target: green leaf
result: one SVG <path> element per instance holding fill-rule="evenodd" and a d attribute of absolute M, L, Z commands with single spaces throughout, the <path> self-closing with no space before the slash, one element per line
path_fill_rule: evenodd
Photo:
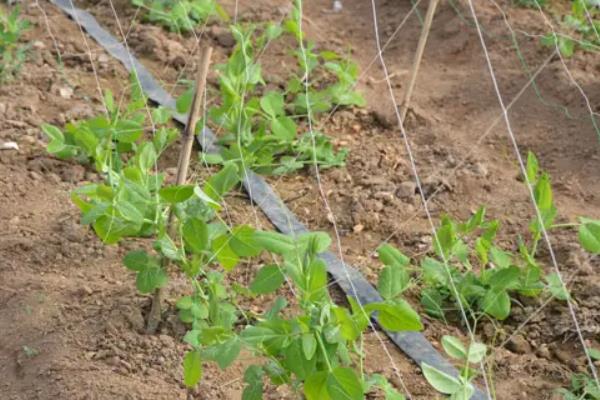
<path fill-rule="evenodd" d="M 421 267 L 423 271 L 423 277 L 426 282 L 432 284 L 437 285 L 448 286 L 448 274 L 444 265 L 444 264 L 430 257 L 427 257 L 422 260 Z"/>
<path fill-rule="evenodd" d="M 418 331 L 423 329 L 419 316 L 414 310 L 405 300 L 398 300 L 392 304 L 384 303 L 371 303 L 365 306 L 365 310 L 368 312 L 377 311 L 378 313 L 377 320 L 384 329 L 391 331 Z"/>
<path fill-rule="evenodd" d="M 183 114 L 187 113 L 190 109 L 194 94 L 194 87 L 190 87 L 178 97 L 176 101 L 176 109 L 178 113 Z"/>
<path fill-rule="evenodd" d="M 441 342 L 444 349 L 447 354 L 452 357 L 459 360 L 467 360 L 467 350 L 459 339 L 455 337 L 447 335 L 444 335 Z"/>
<path fill-rule="evenodd" d="M 469 347 L 467 360 L 471 363 L 480 363 L 485 356 L 487 352 L 487 348 L 485 344 L 477 342 L 472 342 Z"/>
<path fill-rule="evenodd" d="M 305 380 L 303 389 L 306 400 L 332 400 L 329 394 L 327 385 L 328 381 L 328 374 L 325 370 L 311 375 Z"/>
<path fill-rule="evenodd" d="M 393 265 L 388 265 L 380 272 L 378 283 L 378 290 L 380 294 L 385 300 L 389 300 L 393 299 L 402 293 L 408 286 L 410 278 L 408 272 L 403 265 L 397 264 L 391 264 Z"/>
<path fill-rule="evenodd" d="M 442 393 L 450 395 L 455 393 L 461 390 L 462 386 L 461 382 L 456 378 L 449 375 L 425 363 L 421 363 L 421 367 L 424 375 L 426 379 L 433 387 L 433 388 Z"/>
<path fill-rule="evenodd" d="M 388 266 L 397 265 L 406 266 L 410 263 L 410 259 L 394 247 L 388 244 L 384 244 L 377 249 L 379 260 L 384 264 Z"/>
<path fill-rule="evenodd" d="M 278 92 L 270 91 L 265 94 L 260 100 L 261 107 L 272 119 L 285 114 L 284 107 L 284 99 L 282 94 Z"/>
<path fill-rule="evenodd" d="M 284 276 L 280 269 L 277 265 L 266 265 L 260 269 L 255 278 L 250 285 L 250 289 L 253 293 L 258 294 L 264 294 L 271 293 L 277 290 L 281 285 L 284 281 Z"/>
<path fill-rule="evenodd" d="M 255 229 L 247 225 L 240 225 L 233 228 L 231 233 L 230 246 L 235 253 L 241 257 L 253 257 L 261 253 L 262 248 L 256 241 L 254 237 Z"/>
<path fill-rule="evenodd" d="M 65 148 L 65 141 L 64 136 L 61 130 L 55 126 L 48 124 L 42 124 L 41 128 L 48 137 L 50 141 L 47 146 L 47 151 L 52 154 L 57 153 L 61 151 Z"/>
<path fill-rule="evenodd" d="M 495 265 L 500 268 L 507 268 L 511 265 L 512 261 L 510 254 L 494 246 L 493 245 L 490 249 L 491 258 Z"/>
<path fill-rule="evenodd" d="M 193 252 L 199 254 L 203 252 L 209 248 L 209 237 L 207 224 L 203 221 L 195 218 L 193 218 L 186 221 L 182 228 L 183 236 L 185 243 L 191 248 Z"/>
<path fill-rule="evenodd" d="M 183 361 L 184 375 L 184 382 L 187 387 L 194 387 L 200 380 L 202 376 L 202 364 L 201 355 L 199 351 L 195 350 L 193 351 L 189 351 L 185 356 Z"/>
<path fill-rule="evenodd" d="M 239 257 L 232 249 L 229 244 L 229 237 L 226 235 L 222 235 L 212 240 L 212 249 L 217 259 L 224 269 L 228 271 L 232 270 L 239 262 Z"/>
<path fill-rule="evenodd" d="M 271 231 L 255 231 L 254 238 L 258 245 L 262 247 L 269 252 L 281 255 L 289 254 L 291 252 L 295 250 L 296 246 L 294 239 L 286 235 L 279 233 Z"/>
<path fill-rule="evenodd" d="M 559 276 L 555 273 L 551 273 L 546 276 L 546 279 L 548 283 L 548 288 L 551 294 L 557 299 L 567 301 L 570 297 L 568 290 L 563 285 Z"/>
<path fill-rule="evenodd" d="M 591 359 L 596 360 L 596 361 L 600 360 L 600 350 L 592 348 L 588 348 L 587 352 Z"/>
<path fill-rule="evenodd" d="M 146 251 L 142 250 L 137 250 L 128 252 L 123 259 L 124 265 L 130 270 L 139 272 L 151 266 L 158 266 L 158 264 L 154 258 L 149 255 Z"/>
<path fill-rule="evenodd" d="M 146 171 L 154 169 L 156 167 L 157 157 L 156 151 L 154 145 L 149 142 L 145 142 L 139 147 L 138 152 L 139 166 L 142 171 Z"/>
<path fill-rule="evenodd" d="M 156 289 L 164 286 L 167 282 L 168 278 L 164 270 L 158 266 L 153 266 L 146 268 L 138 273 L 136 279 L 136 286 L 138 290 L 142 293 L 151 293 Z"/>
<path fill-rule="evenodd" d="M 238 175 L 238 167 L 233 163 L 227 163 L 218 173 L 210 177 L 204 186 L 204 192 L 215 201 L 218 203 L 227 192 L 240 182 L 240 179 Z"/>
<path fill-rule="evenodd" d="M 271 120 L 271 129 L 274 136 L 283 142 L 287 143 L 292 142 L 296 138 L 297 132 L 297 127 L 295 122 L 289 117 L 285 116 L 281 116 Z"/>
<path fill-rule="evenodd" d="M 216 361 L 220 368 L 223 370 L 229 367 L 238 356 L 241 350 L 241 341 L 235 336 L 229 340 L 225 342 L 210 346 L 203 353 L 204 357 L 208 359 Z"/>
<path fill-rule="evenodd" d="M 421 302 L 427 314 L 437 318 L 443 319 L 445 314 L 442 307 L 444 298 L 436 288 L 431 287 L 421 290 Z"/>
<path fill-rule="evenodd" d="M 527 179 L 531 184 L 535 184 L 537 180 L 539 172 L 539 164 L 537 158 L 533 152 L 529 151 L 528 153 L 526 169 Z"/>
<path fill-rule="evenodd" d="M 302 234 L 298 239 L 298 243 L 302 246 L 306 246 L 310 253 L 314 254 L 318 254 L 323 252 L 327 250 L 331 244 L 331 239 L 329 235 L 325 232 L 316 231 L 318 232 L 311 232 Z"/>
<path fill-rule="evenodd" d="M 243 392 L 242 396 L 242 400 L 263 400 L 263 383 L 262 378 L 264 374 L 263 370 L 260 366 L 254 365 L 250 365 L 244 373 L 244 380 L 247 384 Z"/>
<path fill-rule="evenodd" d="M 593 220 L 585 218 L 580 218 L 581 224 L 579 228 L 579 240 L 583 248 L 587 251 L 593 254 L 600 254 L 600 220 Z"/>
<path fill-rule="evenodd" d="M 499 320 L 503 320 L 509 316 L 511 307 L 510 298 L 506 290 L 498 289 L 500 290 L 490 289 L 485 294 L 481 301 L 481 307 L 484 312 L 490 315 Z"/>
<path fill-rule="evenodd" d="M 362 381 L 352 368 L 338 367 L 333 369 L 327 378 L 326 383 L 327 392 L 332 399 L 364 400 L 363 394 Z"/>
<path fill-rule="evenodd" d="M 315 354 L 317 347 L 317 341 L 313 333 L 302 334 L 302 347 L 304 355 L 308 361 L 309 360 L 312 359 Z"/>
<path fill-rule="evenodd" d="M 184 201 L 188 199 L 193 195 L 194 191 L 194 185 L 176 185 L 174 186 L 168 186 L 160 189 L 159 194 L 162 199 L 167 202 L 172 203 L 179 203 Z"/>
<path fill-rule="evenodd" d="M 507 267 L 509 268 L 498 269 L 494 271 L 489 280 L 489 283 L 494 290 L 500 290 L 515 289 L 519 287 L 520 271 L 519 267 L 513 266 Z"/>

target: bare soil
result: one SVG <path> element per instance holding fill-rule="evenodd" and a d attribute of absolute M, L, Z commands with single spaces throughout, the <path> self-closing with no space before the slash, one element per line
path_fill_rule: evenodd
<path fill-rule="evenodd" d="M 252 357 L 246 356 L 225 372 L 207 364 L 201 386 L 191 393 L 182 386 L 181 361 L 185 348 L 180 339 L 186 328 L 179 323 L 172 304 L 185 289 L 184 282 L 171 281 L 169 305 L 158 335 L 143 335 L 143 323 L 150 299 L 136 294 L 133 281 L 120 264 L 126 246 L 104 247 L 88 228 L 80 226 L 78 212 L 69 199 L 70 189 L 98 177 L 82 166 L 48 157 L 40 127 L 44 121 L 58 125 L 102 112 L 100 90 L 124 93 L 128 82 L 126 71 L 48 1 L 22 3 L 23 12 L 33 25 L 25 39 L 32 44 L 29 59 L 18 79 L 0 87 L 0 142 L 16 141 L 20 151 L 0 150 L 0 399 L 240 399 L 243 384 L 240 376 Z M 333 210 L 327 211 L 314 176 L 307 173 L 269 179 L 279 194 L 308 227 L 333 233 L 334 220 L 339 230 L 343 260 L 356 266 L 374 283 L 380 266 L 372 252 L 385 240 L 413 257 L 425 255 L 431 243 L 431 229 L 414 186 L 414 179 L 379 64 L 371 64 L 376 54 L 370 1 L 344 0 L 342 12 L 332 14 L 330 1 L 310 1 L 305 4 L 307 34 L 321 47 L 342 52 L 350 51 L 365 73 L 358 86 L 369 102 L 365 109 L 343 109 L 321 122 L 318 127 L 350 150 L 347 167 L 322 172 L 322 190 Z M 501 115 L 478 37 L 464 3 L 442 1 L 436 15 L 407 122 L 407 131 L 435 223 L 444 212 L 463 219 L 483 203 L 491 216 L 502 220 L 502 244 L 514 249 L 517 235 L 525 233 L 533 211 L 525 186 L 518 179 L 518 165 L 502 119 L 489 128 Z M 581 214 L 600 219 L 600 143 L 581 91 L 586 94 L 595 113 L 600 111 L 599 55 L 579 51 L 565 64 L 580 88 L 575 87 L 559 58 L 554 57 L 536 80 L 538 93 L 530 85 L 512 106 L 509 117 L 523 155 L 532 149 L 552 177 L 561 221 L 572 221 Z M 491 379 L 497 399 L 551 399 L 555 388 L 566 384 L 571 373 L 586 368 L 565 303 L 520 299 L 511 317 L 502 324 L 483 323 L 479 338 L 493 347 Z M 124 31 L 130 48 L 167 88 L 179 93 L 178 78 L 190 78 L 195 68 L 196 37 L 177 35 L 144 23 L 127 0 L 113 1 L 120 27 L 109 2 L 78 2 L 118 37 Z M 562 273 L 568 278 L 585 339 L 597 348 L 600 335 L 600 259 L 583 254 L 576 246 L 576 232 L 567 229 L 552 236 Z M 511 42 L 506 22 L 493 2 L 475 4 L 505 103 L 509 103 L 530 79 Z M 415 399 L 437 398 L 413 364 L 382 337 L 383 345 L 373 332 L 367 335 L 367 369 L 384 373 L 399 387 L 401 378 Z M 532 74 L 550 54 L 535 36 L 546 32 L 541 14 L 500 1 L 510 23 L 516 33 L 522 55 Z M 421 26 L 413 15 L 384 52 L 397 99 L 401 99 Z M 241 21 L 280 20 L 289 9 L 288 1 L 260 0 L 239 5 Z M 386 41 L 410 9 L 409 1 L 377 1 L 381 39 Z M 270 228 L 269 222 L 238 193 L 227 200 L 230 220 Z M 213 23 L 197 34 L 215 46 L 215 63 L 225 61 L 233 45 L 224 28 Z M 274 45 L 263 57 L 267 76 L 283 80 L 291 63 L 284 49 Z M 460 325 L 426 319 L 425 334 L 437 347 L 443 334 L 464 335 Z M 241 266 L 230 279 L 247 284 L 260 262 Z M 289 393 L 268 389 L 268 399 L 290 398 Z M 271 298 L 263 298 L 250 305 L 260 310 Z M 233 13 L 233 1 L 224 1 L 225 8 Z M 197 166 L 199 180 L 208 172 Z M 216 75 L 211 72 L 210 82 L 215 89 Z M 381 348 L 389 348 L 391 361 Z M 556 104 L 568 108 L 568 116 Z"/>

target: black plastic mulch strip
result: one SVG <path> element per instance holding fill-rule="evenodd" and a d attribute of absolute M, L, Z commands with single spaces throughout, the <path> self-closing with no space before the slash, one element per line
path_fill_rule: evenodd
<path fill-rule="evenodd" d="M 163 106 L 175 109 L 175 100 L 156 81 L 148 70 L 131 54 L 125 46 L 99 25 L 95 18 L 90 14 L 73 6 L 71 0 L 50 0 L 76 22 L 110 54 L 121 62 L 129 72 L 135 71 L 142 87 L 149 99 Z M 250 198 L 266 215 L 280 232 L 293 236 L 309 231 L 287 207 L 266 181 L 260 176 L 251 171 L 246 171 L 243 185 Z M 346 294 L 354 296 L 362 305 L 383 300 L 377 291 L 362 275 L 357 269 L 343 262 L 333 252 L 327 252 L 320 255 L 327 264 L 329 273 Z M 458 375 L 457 370 L 435 350 L 423 334 L 416 332 L 389 332 L 384 330 L 387 336 L 405 353 L 419 365 L 424 362 L 454 376 Z M 219 153 L 215 135 L 208 127 L 198 137 L 198 142 L 206 153 Z M 488 398 L 477 388 L 470 400 L 484 400 Z M 173 118 L 184 125 L 187 119 L 186 115 L 176 113 Z"/>

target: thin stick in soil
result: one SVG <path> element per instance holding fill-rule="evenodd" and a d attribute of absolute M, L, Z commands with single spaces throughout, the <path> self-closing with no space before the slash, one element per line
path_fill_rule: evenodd
<path fill-rule="evenodd" d="M 431 27 L 436 8 L 439 0 L 430 0 L 427 11 L 424 24 L 421 33 L 418 43 L 409 82 L 403 101 L 401 115 L 402 122 L 404 123 L 409 107 L 410 102 L 416 81 L 425 47 Z"/>
<path fill-rule="evenodd" d="M 179 156 L 176 180 L 176 185 L 183 185 L 186 181 L 196 130 L 196 126 L 199 119 L 202 114 L 203 101 L 202 100 L 206 85 L 206 81 L 209 69 L 212 52 L 212 47 L 203 47 L 201 50 L 199 68 L 197 74 L 195 92 L 190 113 L 182 137 L 182 145 Z M 151 310 L 148 316 L 146 331 L 147 334 L 154 334 L 161 320 L 161 306 L 163 294 L 163 289 L 158 287 L 153 294 Z M 173 236 L 173 232 L 175 228 L 172 216 L 172 211 L 169 211 L 167 227 L 170 236 Z M 168 263 L 166 258 L 162 258 L 162 265 L 165 269 Z"/>

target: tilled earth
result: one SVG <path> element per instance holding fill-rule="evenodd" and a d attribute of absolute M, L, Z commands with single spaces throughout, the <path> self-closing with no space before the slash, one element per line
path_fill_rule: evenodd
<path fill-rule="evenodd" d="M 0 142 L 16 141 L 20 150 L 0 150 L 0 391 L 6 399 L 240 399 L 243 368 L 253 360 L 248 354 L 226 372 L 206 364 L 204 382 L 191 393 L 181 384 L 182 335 L 185 329 L 179 322 L 171 304 L 185 288 L 184 282 L 172 281 L 170 303 L 158 336 L 144 336 L 142 327 L 150 299 L 135 294 L 133 281 L 120 264 L 126 247 L 105 247 L 78 220 L 78 212 L 70 202 L 69 191 L 83 182 L 97 180 L 96 174 L 82 166 L 48 157 L 40 125 L 45 121 L 56 125 L 102 113 L 100 91 L 108 88 L 120 95 L 129 80 L 124 69 L 46 0 L 22 3 L 23 14 L 34 24 L 25 37 L 31 44 L 29 59 L 18 79 L 0 88 Z M 333 232 L 333 221 L 338 226 L 344 258 L 374 283 L 380 266 L 372 253 L 380 243 L 387 240 L 412 257 L 426 255 L 431 243 L 431 231 L 415 188 L 413 173 L 394 117 L 381 67 L 371 63 L 375 55 L 370 1 L 344 0 L 342 12 L 332 14 L 330 1 L 306 2 L 306 30 L 320 47 L 344 52 L 350 49 L 365 75 L 358 85 L 370 104 L 364 109 L 343 109 L 319 122 L 319 128 L 334 138 L 335 144 L 350 149 L 347 167 L 322 172 L 322 189 L 332 209 L 326 209 L 314 176 L 308 173 L 268 179 L 288 205 L 309 228 Z M 406 126 L 434 222 L 445 212 L 461 219 L 484 203 L 490 215 L 502 221 L 501 243 L 513 249 L 518 234 L 524 234 L 533 213 L 502 119 L 490 127 L 501 115 L 480 45 L 465 4 L 442 2 L 436 16 Z M 600 145 L 584 100 L 557 57 L 553 59 L 536 80 L 538 94 L 530 86 L 511 108 L 510 118 L 522 151 L 532 150 L 551 174 L 561 221 L 570 221 L 580 214 L 600 218 Z M 586 368 L 565 303 L 519 297 L 511 317 L 502 323 L 482 322 L 478 336 L 495 349 L 489 361 L 497 399 L 550 399 L 554 389 L 566 384 L 571 373 Z M 144 23 L 127 0 L 113 3 L 130 48 L 169 91 L 179 93 L 178 79 L 194 76 L 196 37 L 177 35 Z M 584 337 L 594 346 L 598 346 L 600 319 L 600 260 L 578 250 L 575 231 L 565 230 L 551 236 L 561 270 L 570 283 Z M 516 96 L 529 79 L 512 46 L 505 21 L 493 3 L 476 5 L 506 104 Z M 371 333 L 366 336 L 368 370 L 385 373 L 398 387 L 400 377 L 416 400 L 436 397 L 413 364 L 390 344 Z M 421 25 L 413 16 L 390 42 L 385 54 L 397 98 L 401 99 Z M 596 54 L 579 52 L 565 63 L 596 111 L 600 111 L 600 63 Z M 290 8 L 286 1 L 262 0 L 240 5 L 240 21 L 280 20 Z M 505 1 L 499 3 L 513 29 L 534 35 L 546 33 L 539 12 L 515 8 Z M 377 1 L 383 40 L 387 40 L 412 6 L 409 1 Z M 285 49 L 274 45 L 264 56 L 265 74 L 271 82 L 282 82 L 292 63 Z M 210 23 L 199 37 L 215 45 L 215 63 L 224 62 L 234 44 L 225 27 Z M 227 199 L 232 220 L 270 227 L 265 217 L 252 210 L 241 192 Z M 516 35 L 525 61 L 532 73 L 550 55 L 534 36 Z M 78 2 L 119 38 L 120 30 L 109 2 Z M 443 334 L 464 335 L 459 321 L 446 324 L 425 318 L 425 334 L 437 347 Z M 230 278 L 243 284 L 248 282 L 259 262 L 244 266 Z M 269 388 L 268 398 L 291 398 L 289 393 Z M 383 346 L 389 349 L 400 374 L 395 374 Z M 409 299 L 418 307 L 417 290 L 409 292 Z M 259 310 L 268 298 L 247 305 Z M 217 76 L 212 72 L 209 80 L 214 91 Z M 555 105 L 568 107 L 570 118 Z M 540 255 L 551 272 L 546 253 Z M 232 13 L 233 1 L 223 4 Z"/>

